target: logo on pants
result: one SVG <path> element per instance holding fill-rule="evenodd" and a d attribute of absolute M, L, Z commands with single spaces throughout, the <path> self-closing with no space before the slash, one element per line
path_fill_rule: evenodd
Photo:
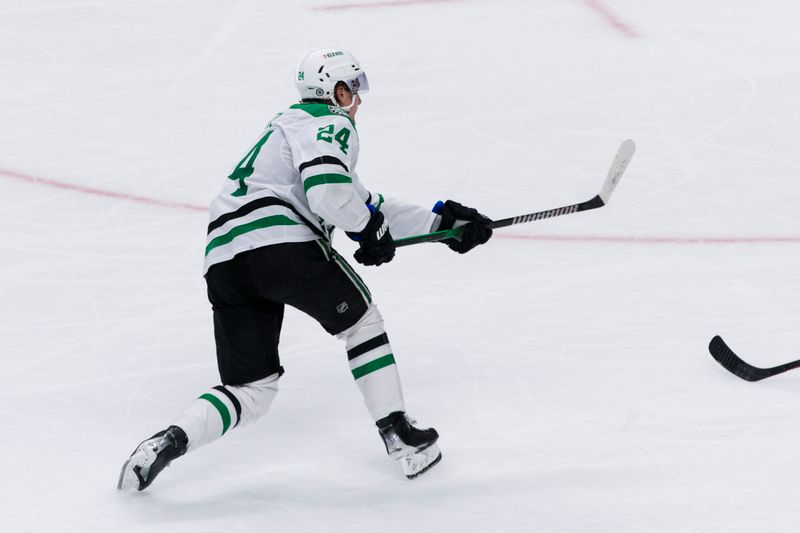
<path fill-rule="evenodd" d="M 337 305 L 336 309 L 339 314 L 343 314 L 344 313 L 349 309 L 349 304 L 345 301 Z"/>

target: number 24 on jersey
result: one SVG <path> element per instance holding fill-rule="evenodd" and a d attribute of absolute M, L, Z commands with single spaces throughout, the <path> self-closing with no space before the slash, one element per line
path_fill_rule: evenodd
<path fill-rule="evenodd" d="M 349 147 L 348 142 L 351 131 L 347 128 L 342 128 L 334 135 L 334 124 L 328 124 L 330 125 L 318 128 L 317 137 L 316 136 L 317 141 L 322 141 L 330 143 L 336 142 L 343 153 L 346 154 Z"/>

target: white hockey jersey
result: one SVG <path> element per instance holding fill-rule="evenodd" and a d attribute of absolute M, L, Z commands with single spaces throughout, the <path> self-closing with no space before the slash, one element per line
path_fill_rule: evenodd
<path fill-rule="evenodd" d="M 353 119 L 343 109 L 321 103 L 298 103 L 274 118 L 267 126 L 255 144 L 229 175 L 223 188 L 211 204 L 205 256 L 204 273 L 213 265 L 230 259 L 243 251 L 278 243 L 311 241 L 321 239 L 329 242 L 334 226 L 353 233 L 364 229 L 370 217 L 368 202 L 384 213 L 394 239 L 429 232 L 437 216 L 429 209 L 390 199 L 368 191 L 360 182 L 355 171 L 360 146 Z"/>

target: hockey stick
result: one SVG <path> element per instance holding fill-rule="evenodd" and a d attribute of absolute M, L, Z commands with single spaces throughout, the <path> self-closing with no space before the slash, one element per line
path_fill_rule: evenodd
<path fill-rule="evenodd" d="M 635 151 L 635 143 L 629 139 L 622 143 L 612 163 L 605 181 L 599 193 L 590 200 L 558 208 L 493 221 L 488 226 L 493 229 L 555 217 L 598 208 L 602 207 L 607 204 L 621 177 L 628 165 Z M 463 230 L 459 228 L 448 229 L 394 240 L 396 246 L 400 247 L 425 242 L 432 242 L 459 236 Z"/>
<path fill-rule="evenodd" d="M 761 368 L 755 367 L 744 361 L 735 354 L 727 345 L 719 335 L 712 337 L 709 346 L 709 351 L 715 360 L 726 369 L 737 376 L 747 381 L 754 382 L 800 367 L 800 360 L 790 362 L 770 368 Z"/>

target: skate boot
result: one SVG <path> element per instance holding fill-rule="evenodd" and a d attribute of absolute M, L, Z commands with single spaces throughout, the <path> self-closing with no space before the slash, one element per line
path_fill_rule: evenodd
<path fill-rule="evenodd" d="M 434 428 L 420 429 L 414 426 L 416 421 L 410 418 L 403 412 L 397 411 L 380 420 L 376 424 L 386 447 L 387 452 L 391 458 L 400 460 L 405 474 L 408 479 L 412 479 L 422 474 L 434 466 L 440 461 L 442 456 L 437 444 L 438 434 Z"/>
<path fill-rule="evenodd" d="M 137 490 L 142 491 L 150 485 L 158 474 L 176 458 L 184 454 L 187 448 L 188 439 L 184 431 L 176 426 L 171 426 L 167 429 L 159 432 L 139 445 L 124 464 L 121 471 L 117 489 L 122 490 Z"/>

